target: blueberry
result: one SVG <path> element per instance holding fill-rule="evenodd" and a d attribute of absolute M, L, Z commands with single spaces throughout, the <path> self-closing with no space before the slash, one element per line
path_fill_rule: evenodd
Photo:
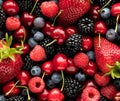
<path fill-rule="evenodd" d="M 38 66 L 33 66 L 31 69 L 31 75 L 35 76 L 39 76 L 41 73 L 41 68 Z"/>
<path fill-rule="evenodd" d="M 61 82 L 62 78 L 61 74 L 56 72 L 54 72 L 51 77 L 51 80 L 55 83 L 57 84 Z"/>
<path fill-rule="evenodd" d="M 6 99 L 4 95 L 0 95 L 0 101 L 6 101 Z"/>
<path fill-rule="evenodd" d="M 44 19 L 42 17 L 38 17 L 34 19 L 33 23 L 36 28 L 40 28 L 44 27 L 45 23 Z"/>
<path fill-rule="evenodd" d="M 14 16 L 17 18 L 20 18 L 20 16 L 18 15 Z"/>
<path fill-rule="evenodd" d="M 118 24 L 118 33 L 120 33 L 120 24 Z"/>
<path fill-rule="evenodd" d="M 40 41 L 44 39 L 44 34 L 38 31 L 34 34 L 34 38 L 36 41 Z"/>
<path fill-rule="evenodd" d="M 33 38 L 29 38 L 28 41 L 29 46 L 32 48 L 33 48 L 38 44 Z"/>
<path fill-rule="evenodd" d="M 27 89 L 22 89 L 21 92 L 22 97 L 23 96 L 27 96 Z"/>
<path fill-rule="evenodd" d="M 87 54 L 89 59 L 91 60 L 95 60 L 95 55 L 93 51 L 88 51 Z"/>
<path fill-rule="evenodd" d="M 120 79 L 115 79 L 113 82 L 114 86 L 119 90 L 120 90 Z"/>
<path fill-rule="evenodd" d="M 106 34 L 106 38 L 110 41 L 114 41 L 116 37 L 117 34 L 116 33 L 114 29 L 109 29 Z"/>
<path fill-rule="evenodd" d="M 34 35 L 38 30 L 39 32 L 38 28 L 34 27 L 31 29 L 31 33 Z"/>
<path fill-rule="evenodd" d="M 0 0 L 0 6 L 3 4 L 3 0 Z"/>
<path fill-rule="evenodd" d="M 80 72 L 79 71 L 76 75 L 75 73 L 75 78 L 80 82 L 84 82 L 86 79 L 86 75 L 84 73 Z"/>
<path fill-rule="evenodd" d="M 0 38 L 1 40 L 4 36 L 4 32 L 0 31 Z"/>
<path fill-rule="evenodd" d="M 105 8 L 101 10 L 100 14 L 102 18 L 106 19 L 110 17 L 110 12 L 111 12 L 109 8 Z"/>
<path fill-rule="evenodd" d="M 52 0 L 50 1 L 54 1 L 57 5 L 59 1 L 57 0 Z"/>
<path fill-rule="evenodd" d="M 51 89 L 55 87 L 56 86 L 54 82 L 52 81 L 54 80 L 48 79 L 46 82 L 46 86 Z"/>

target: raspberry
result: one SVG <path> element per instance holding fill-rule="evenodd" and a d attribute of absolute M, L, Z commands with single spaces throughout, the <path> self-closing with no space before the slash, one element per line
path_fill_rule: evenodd
<path fill-rule="evenodd" d="M 81 97 L 82 100 L 80 101 L 99 101 L 100 97 L 100 93 L 99 92 L 96 88 L 92 87 L 86 87 L 83 91 Z"/>
<path fill-rule="evenodd" d="M 8 17 L 6 20 L 6 28 L 10 31 L 17 30 L 20 26 L 21 24 L 19 18 L 13 17 Z"/>
<path fill-rule="evenodd" d="M 30 58 L 34 61 L 39 61 L 43 60 L 46 56 L 46 55 L 45 51 L 43 47 L 39 45 L 36 45 L 30 53 Z"/>
<path fill-rule="evenodd" d="M 73 59 L 73 61 L 75 65 L 76 66 L 80 68 L 83 68 L 87 66 L 89 61 L 89 60 L 88 56 L 84 53 L 80 52 L 81 53 L 76 54 Z"/>
<path fill-rule="evenodd" d="M 46 1 L 42 3 L 40 7 L 43 14 L 44 15 L 50 18 L 54 17 L 58 12 L 59 9 L 57 5 L 54 1 L 47 1 L 49 2 Z"/>

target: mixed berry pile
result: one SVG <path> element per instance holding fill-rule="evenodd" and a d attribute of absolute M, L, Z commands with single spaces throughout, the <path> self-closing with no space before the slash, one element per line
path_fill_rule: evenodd
<path fill-rule="evenodd" d="M 120 101 L 120 21 L 120 0 L 0 0 L 0 101 Z"/>

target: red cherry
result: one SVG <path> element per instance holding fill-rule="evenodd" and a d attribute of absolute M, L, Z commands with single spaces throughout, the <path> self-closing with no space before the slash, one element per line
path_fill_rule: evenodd
<path fill-rule="evenodd" d="M 47 101 L 49 92 L 47 89 L 43 89 L 45 90 L 43 92 L 38 94 L 37 97 L 40 101 Z"/>
<path fill-rule="evenodd" d="M 12 88 L 15 84 L 15 82 L 13 81 L 12 81 L 8 82 L 8 83 L 4 85 L 2 89 L 4 94 L 7 94 Z M 15 87 L 14 88 L 7 96 L 14 96 L 19 94 L 20 93 L 20 89 Z"/>
<path fill-rule="evenodd" d="M 21 86 L 25 86 L 29 83 L 28 82 L 30 79 L 31 78 L 29 72 L 24 70 L 20 71 L 20 72 L 17 76 L 16 78 L 19 80 L 20 80 L 20 84 Z"/>
<path fill-rule="evenodd" d="M 120 3 L 114 3 L 116 4 L 112 5 L 111 10 L 111 14 L 114 16 L 118 16 L 116 15 L 120 14 Z"/>
<path fill-rule="evenodd" d="M 48 75 L 52 74 L 53 70 L 53 65 L 52 61 L 47 61 L 43 63 L 41 67 L 43 71 L 44 71 L 46 75 Z"/>
<path fill-rule="evenodd" d="M 33 15 L 29 15 L 31 14 L 27 12 L 23 12 L 21 16 L 21 20 L 23 25 L 27 27 L 31 27 L 33 24 L 33 20 L 34 22 L 35 16 Z"/>
<path fill-rule="evenodd" d="M 2 8 L 3 6 L 3 9 L 6 13 L 7 14 L 10 16 L 14 16 L 14 15 L 18 14 L 19 10 L 19 7 L 17 3 L 13 0 L 8 0 L 4 2 Z"/>
<path fill-rule="evenodd" d="M 22 25 L 19 29 L 14 32 L 14 36 L 15 40 L 19 41 L 23 40 L 26 41 L 24 40 L 28 37 L 28 33 L 25 27 L 23 26 Z"/>
<path fill-rule="evenodd" d="M 48 101 L 63 101 L 64 100 L 64 96 L 61 91 L 57 88 L 55 88 L 51 90 L 48 95 Z"/>
<path fill-rule="evenodd" d="M 100 8 L 100 6 L 92 6 L 90 9 L 90 13 L 89 14 L 90 18 L 92 18 L 94 20 L 99 20 L 100 18 L 100 13 L 98 11 Z"/>
<path fill-rule="evenodd" d="M 99 21 L 95 23 L 94 28 L 94 33 L 97 34 L 106 34 L 107 30 L 107 28 L 106 24 L 102 21 Z"/>
<path fill-rule="evenodd" d="M 78 31 L 76 27 L 72 26 L 69 27 L 65 29 L 65 34 L 66 32 L 67 37 L 69 37 L 74 34 L 78 33 Z"/>
<path fill-rule="evenodd" d="M 44 27 L 42 28 L 42 32 L 47 35 L 50 36 L 54 28 L 50 22 L 46 22 Z"/>
<path fill-rule="evenodd" d="M 97 87 L 94 81 L 92 80 L 87 80 L 84 85 L 84 88 L 89 87 L 93 87 L 97 88 Z"/>
<path fill-rule="evenodd" d="M 21 54 L 25 55 L 29 53 L 30 51 L 30 46 L 26 43 L 24 43 L 24 48 L 22 50 L 23 53 Z M 12 46 L 15 48 L 20 47 L 22 45 L 20 43 L 16 43 Z"/>
<path fill-rule="evenodd" d="M 56 27 L 52 30 L 51 37 L 57 41 L 57 44 L 61 45 L 62 44 L 65 42 L 67 36 L 66 35 L 65 30 L 61 27 Z"/>
<path fill-rule="evenodd" d="M 88 64 L 83 70 L 86 74 L 90 76 L 94 76 L 94 75 L 97 71 L 97 67 L 95 63 L 96 62 L 91 61 L 90 60 Z"/>
<path fill-rule="evenodd" d="M 93 39 L 89 36 L 83 36 L 82 39 L 82 48 L 84 51 L 88 51 L 91 50 L 91 49 L 93 45 Z"/>
<path fill-rule="evenodd" d="M 59 53 L 55 55 L 53 59 L 54 70 L 57 71 L 61 70 L 65 70 L 66 69 L 68 65 L 68 61 L 67 57 L 63 54 L 61 53 Z"/>
<path fill-rule="evenodd" d="M 120 101 L 120 92 L 118 92 L 115 94 L 114 101 Z"/>

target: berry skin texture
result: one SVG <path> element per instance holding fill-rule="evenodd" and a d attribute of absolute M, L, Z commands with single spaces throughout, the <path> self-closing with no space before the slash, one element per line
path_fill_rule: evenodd
<path fill-rule="evenodd" d="M 81 52 L 77 54 L 76 54 L 73 59 L 73 61 L 75 65 L 76 66 L 83 69 L 84 68 L 88 65 L 89 59 L 87 55 L 85 53 Z"/>
<path fill-rule="evenodd" d="M 82 100 L 80 101 L 99 101 L 100 97 L 100 93 L 96 88 L 92 87 L 86 87 L 83 91 L 81 97 Z"/>
<path fill-rule="evenodd" d="M 6 27 L 9 31 L 13 31 L 18 29 L 20 27 L 21 23 L 19 19 L 15 17 L 8 17 L 6 20 Z"/>
<path fill-rule="evenodd" d="M 110 81 L 110 76 L 105 76 L 101 73 L 96 73 L 94 76 L 95 82 L 100 86 L 106 86 Z"/>
<path fill-rule="evenodd" d="M 44 83 L 43 79 L 42 79 L 39 77 L 34 77 L 30 79 L 28 83 L 29 90 L 33 93 L 41 93 L 43 91 L 45 87 L 45 83 Z"/>
<path fill-rule="evenodd" d="M 49 2 L 46 1 L 42 3 L 40 7 L 43 14 L 44 15 L 50 18 L 54 17 L 58 12 L 59 9 L 57 5 L 54 1 L 47 1 Z"/>
<path fill-rule="evenodd" d="M 46 55 L 45 51 L 43 47 L 39 45 L 36 45 L 30 53 L 30 58 L 34 61 L 39 61 L 43 60 L 46 56 Z"/>

